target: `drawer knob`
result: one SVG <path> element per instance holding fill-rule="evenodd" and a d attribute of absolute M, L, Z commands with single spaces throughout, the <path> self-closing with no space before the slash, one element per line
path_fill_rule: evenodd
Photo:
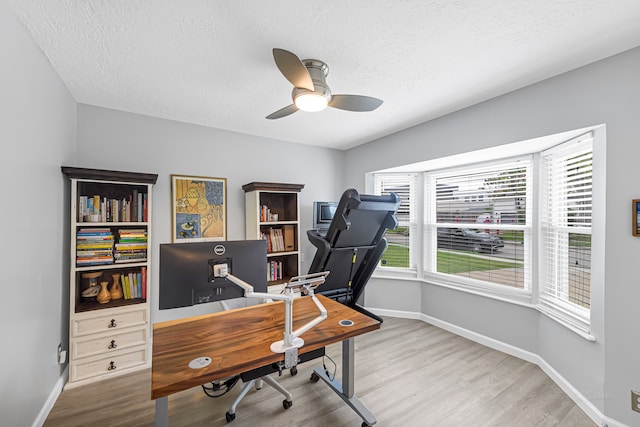
<path fill-rule="evenodd" d="M 113 349 L 117 348 L 117 346 L 115 340 L 111 340 L 110 345 L 109 344 L 108 349 Z"/>
<path fill-rule="evenodd" d="M 108 369 L 107 367 L 108 371 L 115 370 L 117 368 L 114 362 L 112 361 L 111 361 L 109 366 Z"/>
<path fill-rule="evenodd" d="M 110 324 L 109 322 L 108 328 L 115 328 L 117 326 L 116 321 L 115 319 L 111 319 Z"/>

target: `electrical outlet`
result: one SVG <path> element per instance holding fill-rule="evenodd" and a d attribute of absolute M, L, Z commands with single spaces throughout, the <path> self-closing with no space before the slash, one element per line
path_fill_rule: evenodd
<path fill-rule="evenodd" d="M 631 408 L 633 411 L 640 412 L 640 392 L 632 390 L 631 391 Z"/>
<path fill-rule="evenodd" d="M 62 343 L 59 343 L 58 348 L 58 353 L 57 351 L 58 357 L 58 363 L 60 364 L 64 364 L 66 361 L 66 350 L 65 352 L 62 348 Z"/>

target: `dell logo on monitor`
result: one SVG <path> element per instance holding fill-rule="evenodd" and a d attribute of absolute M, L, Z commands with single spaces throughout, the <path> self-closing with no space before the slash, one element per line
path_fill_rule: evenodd
<path fill-rule="evenodd" d="M 216 255 L 222 255 L 226 252 L 226 248 L 222 245 L 216 245 L 213 250 Z"/>

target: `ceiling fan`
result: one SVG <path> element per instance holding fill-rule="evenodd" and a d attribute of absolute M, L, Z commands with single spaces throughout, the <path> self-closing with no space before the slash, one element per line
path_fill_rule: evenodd
<path fill-rule="evenodd" d="M 293 84 L 292 98 L 294 103 L 279 110 L 267 116 L 266 119 L 278 119 L 289 115 L 299 110 L 314 112 L 324 110 L 327 106 L 344 110 L 361 112 L 372 111 L 379 107 L 384 102 L 376 98 L 367 96 L 339 94 L 333 95 L 326 83 L 325 79 L 328 74 L 328 65 L 320 60 L 312 59 L 301 60 L 294 54 L 284 49 L 274 48 L 273 54 L 276 65 L 285 78 Z"/>

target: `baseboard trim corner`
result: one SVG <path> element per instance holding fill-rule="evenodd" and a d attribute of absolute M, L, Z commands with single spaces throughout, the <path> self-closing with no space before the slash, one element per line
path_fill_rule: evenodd
<path fill-rule="evenodd" d="M 37 417 L 31 427 L 42 427 L 44 424 L 51 410 L 52 409 L 61 393 L 68 378 L 68 364 L 54 385 L 45 403 L 41 409 Z"/>

